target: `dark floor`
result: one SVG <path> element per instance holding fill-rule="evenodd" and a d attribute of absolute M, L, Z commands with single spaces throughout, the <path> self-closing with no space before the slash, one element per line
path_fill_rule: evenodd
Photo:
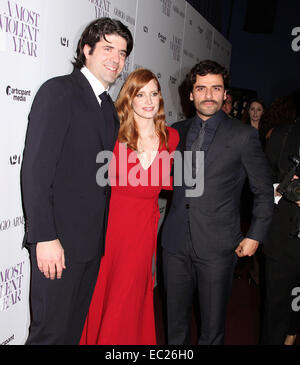
<path fill-rule="evenodd" d="M 260 327 L 260 309 L 261 303 L 260 286 L 258 286 L 252 281 L 249 282 L 249 277 L 248 273 L 250 268 L 251 262 L 248 258 L 243 259 L 239 259 L 235 276 L 233 282 L 232 293 L 229 304 L 226 326 L 225 345 L 256 345 L 259 343 Z M 155 291 L 155 304 L 157 332 L 157 340 L 159 345 L 165 345 L 165 337 L 164 314 L 161 296 L 157 288 Z M 197 333 L 195 323 L 193 323 L 192 336 L 193 340 L 193 344 L 196 344 Z M 295 345 L 300 345 L 300 340 L 298 337 Z"/>

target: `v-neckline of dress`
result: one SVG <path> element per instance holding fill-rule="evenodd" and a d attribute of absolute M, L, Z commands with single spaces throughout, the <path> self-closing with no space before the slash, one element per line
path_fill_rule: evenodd
<path fill-rule="evenodd" d="M 156 151 L 151 151 L 151 153 L 154 153 L 155 152 L 155 154 L 151 160 L 150 164 L 148 164 L 148 167 L 144 167 L 142 162 L 139 156 L 139 153 L 136 151 L 135 150 L 139 163 L 143 169 L 145 171 L 149 170 L 149 169 L 152 165 L 156 158 L 159 152 L 159 150 Z M 146 152 L 141 152 L 144 153 Z"/>

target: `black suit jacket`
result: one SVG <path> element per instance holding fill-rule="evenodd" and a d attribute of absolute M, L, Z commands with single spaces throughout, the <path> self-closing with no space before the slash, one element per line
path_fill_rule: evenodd
<path fill-rule="evenodd" d="M 201 197 L 185 198 L 185 186 L 175 186 L 170 210 L 165 222 L 162 234 L 162 243 L 167 251 L 176 253 L 185 240 L 185 233 L 187 229 L 187 213 L 189 218 L 192 241 L 195 251 L 199 257 L 210 259 L 226 255 L 232 253 L 243 238 L 240 228 L 240 202 L 241 190 L 248 175 L 251 189 L 254 194 L 254 205 L 252 222 L 246 237 L 261 241 L 265 238 L 271 219 L 273 210 L 273 192 L 270 168 L 262 150 L 258 135 L 255 129 L 236 120 L 229 118 L 221 110 L 213 118 L 219 118 L 219 123 L 213 140 L 205 156 L 204 167 L 204 192 Z M 192 119 L 176 123 L 173 127 L 178 130 L 180 137 L 180 143 L 177 149 L 183 153 L 186 148 L 186 140 L 188 131 L 192 123 Z M 189 209 L 186 209 L 186 204 L 189 204 Z"/>
<path fill-rule="evenodd" d="M 96 155 L 103 150 L 113 150 L 119 127 L 118 117 L 112 105 L 112 110 L 114 122 L 110 127 L 114 129 L 114 139 L 109 141 L 106 137 L 106 129 L 102 112 L 96 97 L 87 79 L 77 68 L 69 75 L 58 77 L 49 80 L 41 87 L 36 96 L 30 113 L 22 169 L 22 186 L 23 198 L 26 220 L 26 230 L 24 242 L 33 243 L 58 239 L 60 240 L 68 256 L 83 262 L 87 261 L 104 250 L 105 219 L 109 196 L 109 189 L 105 187 L 99 187 L 96 182 L 96 174 L 101 165 L 96 163 Z"/>
<path fill-rule="evenodd" d="M 265 254 L 282 262 L 286 261 L 289 263 L 291 258 L 300 264 L 300 240 L 297 236 L 299 230 L 300 216 L 300 209 L 295 203 L 288 200 L 283 196 L 277 205 L 275 205 L 273 218 L 267 238 L 264 244 L 264 252 Z M 291 156 L 299 156 L 300 152 L 300 117 L 295 123 L 282 125 L 274 129 L 266 146 L 266 154 L 270 162 L 272 170 L 274 183 L 280 183 L 290 170 L 295 166 L 290 159 Z"/>

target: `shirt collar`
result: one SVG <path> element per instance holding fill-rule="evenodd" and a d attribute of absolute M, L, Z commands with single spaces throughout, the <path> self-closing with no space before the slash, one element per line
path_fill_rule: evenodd
<path fill-rule="evenodd" d="M 105 88 L 103 85 L 94 75 L 85 65 L 80 71 L 82 72 L 89 82 L 97 98 L 97 100 L 101 100 L 99 99 L 99 95 L 103 93 L 105 91 L 109 92 L 108 91 L 109 88 L 105 89 Z"/>
<path fill-rule="evenodd" d="M 196 123 L 200 123 L 201 126 L 201 128 L 204 122 L 199 116 L 196 112 L 194 119 L 194 120 Z"/>
<path fill-rule="evenodd" d="M 196 112 L 195 119 L 196 121 L 202 125 L 200 126 L 206 125 L 205 129 L 206 128 L 216 129 L 220 121 L 220 117 L 222 117 L 225 113 L 221 110 L 220 110 L 211 117 L 205 121 L 204 121 L 199 117 L 197 113 Z"/>

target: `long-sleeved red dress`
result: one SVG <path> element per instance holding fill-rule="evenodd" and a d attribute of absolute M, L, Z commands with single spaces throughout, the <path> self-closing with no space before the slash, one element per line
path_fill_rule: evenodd
<path fill-rule="evenodd" d="M 121 143 L 117 142 L 114 151 L 115 158 L 111 161 L 109 169 L 110 179 L 112 187 L 106 238 L 105 254 L 102 259 L 96 285 L 80 342 L 80 345 L 94 345 L 98 344 L 113 345 L 151 345 L 156 344 L 154 309 L 153 299 L 154 279 L 152 272 L 153 257 L 156 257 L 157 227 L 159 219 L 158 197 L 162 188 L 171 189 L 170 174 L 171 165 L 168 156 L 176 149 L 179 139 L 177 131 L 172 128 L 168 128 L 169 138 L 169 152 L 164 145 L 159 150 L 148 170 L 143 168 L 138 158 L 137 153 Z"/>

